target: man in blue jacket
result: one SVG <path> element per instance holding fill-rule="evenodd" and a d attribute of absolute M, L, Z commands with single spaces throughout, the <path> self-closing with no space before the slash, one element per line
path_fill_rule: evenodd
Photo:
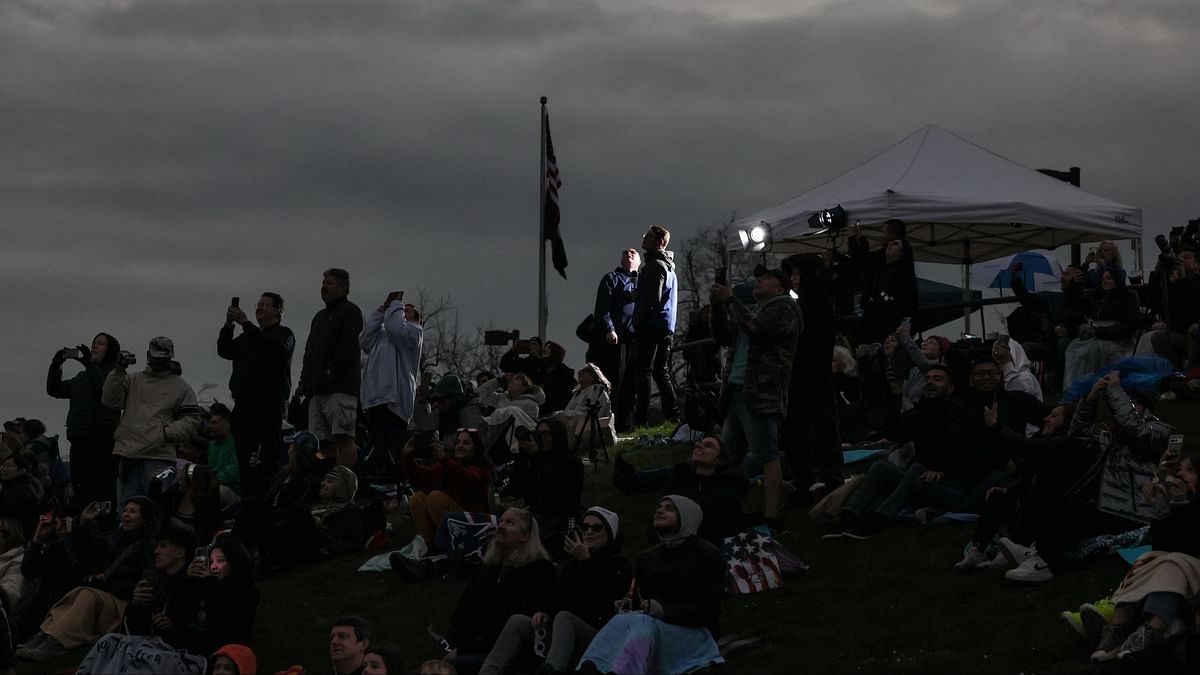
<path fill-rule="evenodd" d="M 603 276 L 598 286 L 593 314 L 595 329 L 586 357 L 587 361 L 597 365 L 611 384 L 617 430 L 626 431 L 632 426 L 633 382 L 632 372 L 626 372 L 632 367 L 633 339 L 634 295 L 641 255 L 634 248 L 622 251 L 620 266 Z"/>

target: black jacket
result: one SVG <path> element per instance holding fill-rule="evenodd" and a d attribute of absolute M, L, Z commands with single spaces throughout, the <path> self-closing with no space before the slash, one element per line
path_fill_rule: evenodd
<path fill-rule="evenodd" d="M 203 599 L 201 580 L 186 576 L 186 566 L 175 574 L 162 576 L 155 585 L 153 601 L 147 605 L 129 604 L 125 612 L 124 623 L 126 632 L 131 635 L 159 636 L 172 647 L 194 651 L 205 646 L 201 632 L 197 630 L 196 623 Z M 173 625 L 166 629 L 155 628 L 152 615 L 159 612 L 164 613 Z M 212 653 L 206 651 L 197 653 Z"/>
<path fill-rule="evenodd" d="M 555 569 L 549 560 L 537 560 L 519 568 L 500 566 L 484 566 L 470 581 L 463 592 L 454 611 L 449 628 L 445 636 L 448 642 L 462 655 L 488 654 L 509 617 L 515 614 L 530 616 L 539 611 L 549 613 L 555 609 Z"/>
<path fill-rule="evenodd" d="M 575 376 L 575 371 L 563 363 L 553 364 L 547 364 L 541 385 L 545 394 L 545 401 L 540 407 L 540 414 L 544 416 L 563 410 L 571 398 L 577 383 Z"/>
<path fill-rule="evenodd" d="M 736 472 L 720 471 L 712 475 L 698 475 L 689 463 L 681 463 L 674 467 L 672 476 L 662 495 L 674 494 L 690 498 L 700 506 L 703 513 L 703 519 L 697 531 L 697 536 L 719 547 L 724 538 L 738 534 L 742 528 L 742 501 L 748 487 L 747 479 Z"/>
<path fill-rule="evenodd" d="M 200 580 L 201 605 L 194 624 L 196 646 L 193 653 L 211 654 L 221 647 L 231 644 L 253 645 L 253 631 L 260 595 L 250 576 L 241 579 L 221 581 L 214 577 L 208 577 Z"/>
<path fill-rule="evenodd" d="M 67 439 L 96 436 L 111 440 L 121 417 L 121 411 L 108 408 L 101 403 L 101 394 L 105 379 L 114 366 L 111 362 L 89 364 L 69 381 L 62 380 L 62 363 L 52 359 L 47 375 L 46 389 L 49 396 L 70 401 L 66 423 Z"/>
<path fill-rule="evenodd" d="M 716 640 L 720 635 L 720 614 L 726 567 L 718 549 L 712 544 L 698 537 L 691 537 L 673 548 L 660 544 L 639 554 L 636 566 L 637 589 L 641 600 L 656 600 L 664 607 L 663 621 L 677 625 L 708 628 Z"/>
<path fill-rule="evenodd" d="M 234 327 L 232 323 L 223 327 L 219 332 L 217 350 L 220 357 L 233 362 L 229 388 L 234 400 L 239 403 L 265 407 L 280 405 L 288 399 L 291 391 L 291 366 L 295 343 L 294 333 L 288 328 L 279 324 L 264 330 L 250 322 L 245 322 L 241 336 L 233 337 Z"/>
<path fill-rule="evenodd" d="M 990 472 L 1003 467 L 1005 458 L 991 448 L 983 447 L 971 441 L 973 411 L 960 401 L 952 396 L 938 400 L 923 399 L 913 408 L 901 415 L 888 430 L 887 437 L 892 441 L 914 443 L 914 461 L 930 470 L 944 472 L 946 479 L 974 483 L 980 481 Z"/>
<path fill-rule="evenodd" d="M 363 327 L 363 317 L 360 309 L 346 298 L 340 298 L 329 303 L 313 317 L 305 349 L 299 391 L 306 395 L 318 395 L 341 393 L 358 397 L 361 377 L 358 337 Z"/>
<path fill-rule="evenodd" d="M 1075 283 L 1067 286 L 1064 292 L 1065 298 L 1071 307 L 1081 312 L 1089 319 L 1096 321 L 1113 322 L 1111 326 L 1096 327 L 1095 334 L 1098 339 L 1122 341 L 1131 338 L 1138 330 L 1141 320 L 1138 297 L 1130 290 L 1120 285 L 1109 292 L 1098 288 L 1083 292 L 1081 284 Z"/>
<path fill-rule="evenodd" d="M 1150 526 L 1150 539 L 1155 550 L 1184 553 L 1194 557 L 1200 557 L 1200 500 L 1193 494 L 1187 504 L 1173 505 L 1167 518 L 1152 520 Z"/>
<path fill-rule="evenodd" d="M 627 593 L 632 575 L 632 567 L 628 560 L 617 551 L 605 549 L 582 561 L 571 558 L 563 565 L 555 595 L 558 604 L 555 611 L 568 611 L 598 630 L 615 614 L 615 603 Z"/>
<path fill-rule="evenodd" d="M 96 527 L 94 523 L 77 526 L 68 537 L 67 549 L 76 568 L 82 576 L 102 572 L 105 578 L 100 585 L 118 598 L 127 599 L 132 597 L 133 590 L 145 571 L 153 566 L 153 554 L 157 542 L 153 524 L 132 532 L 118 529 L 110 532 L 96 534 Z"/>
<path fill-rule="evenodd" d="M 1162 288 L 1162 275 L 1155 272 L 1150 277 L 1146 297 L 1148 305 L 1162 321 L 1170 317 L 1169 330 L 1185 334 L 1190 326 L 1200 321 L 1200 279 L 1195 275 L 1188 275 L 1177 281 L 1168 284 L 1165 305 Z"/>

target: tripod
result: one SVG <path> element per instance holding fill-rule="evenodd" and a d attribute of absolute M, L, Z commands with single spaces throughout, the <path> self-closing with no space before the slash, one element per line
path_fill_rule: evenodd
<path fill-rule="evenodd" d="M 588 453 L 588 457 L 594 468 L 598 467 L 598 463 L 611 461 L 608 451 L 608 439 L 601 429 L 599 414 L 600 404 L 596 402 L 588 402 L 586 406 L 588 413 L 583 425 L 576 433 L 576 448 L 581 444 L 585 433 L 589 436 L 590 445 Z M 603 451 L 603 460 L 599 458 L 597 446 Z"/>

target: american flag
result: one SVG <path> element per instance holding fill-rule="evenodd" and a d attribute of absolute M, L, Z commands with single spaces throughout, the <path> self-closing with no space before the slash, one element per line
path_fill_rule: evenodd
<path fill-rule="evenodd" d="M 557 272 L 565 279 L 566 275 L 567 259 L 560 231 L 560 212 L 558 192 L 562 185 L 550 133 L 548 114 L 543 109 L 542 122 L 542 129 L 545 151 L 544 163 L 545 167 L 545 191 L 542 228 L 543 238 L 550 241 L 552 249 L 552 263 Z"/>

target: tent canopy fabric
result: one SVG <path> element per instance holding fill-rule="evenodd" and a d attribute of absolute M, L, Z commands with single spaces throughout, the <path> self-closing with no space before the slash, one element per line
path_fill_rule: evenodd
<path fill-rule="evenodd" d="M 1031 249 L 1053 249 L 1059 246 L 1098 240 L 1141 238 L 1142 209 L 1113 202 L 1002 157 L 937 126 L 928 124 L 863 164 L 791 200 L 734 222 L 727 245 L 730 250 L 742 249 L 737 231 L 765 222 L 770 228 L 771 252 L 785 254 L 829 249 L 831 243 L 825 231 L 810 228 L 808 218 L 819 211 L 842 205 L 851 224 L 859 220 L 864 227 L 881 226 L 887 219 L 898 218 L 906 221 L 908 238 L 918 262 L 961 263 L 989 260 Z M 868 236 L 881 237 L 882 226 L 864 231 Z"/>

